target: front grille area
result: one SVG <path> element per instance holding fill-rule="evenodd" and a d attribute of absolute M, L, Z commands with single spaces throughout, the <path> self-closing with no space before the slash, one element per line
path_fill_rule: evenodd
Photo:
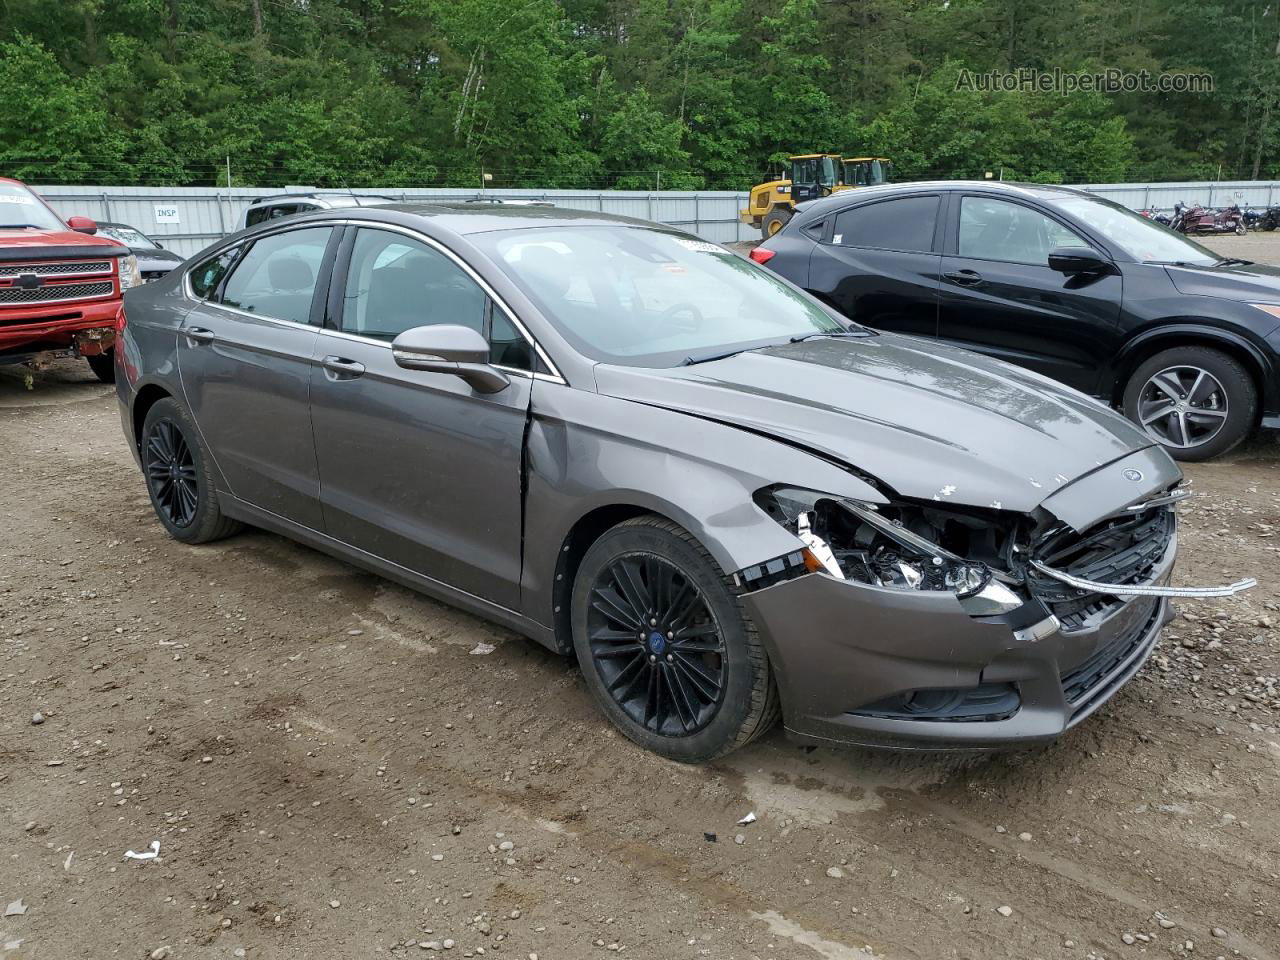
<path fill-rule="evenodd" d="M 108 260 L 97 261 L 62 261 L 0 265 L 0 278 L 14 277 L 33 274 L 44 277 L 61 277 L 112 273 L 112 263 Z"/>
<path fill-rule="evenodd" d="M 1136 598 L 1134 603 L 1141 606 L 1143 613 L 1135 618 L 1131 627 L 1096 651 L 1082 663 L 1062 674 L 1061 678 L 1065 699 L 1073 708 L 1078 705 L 1138 650 L 1160 613 L 1159 599 L 1154 597 Z"/>
<path fill-rule="evenodd" d="M 1174 535 L 1175 521 L 1173 510 L 1168 506 L 1154 508 L 1136 515 L 1113 518 L 1081 534 L 1067 531 L 1051 538 L 1038 552 L 1038 559 L 1046 565 L 1081 578 L 1113 584 L 1136 584 L 1148 582 Z M 1029 585 L 1057 617 L 1066 631 L 1077 629 L 1121 606 L 1126 600 L 1113 596 L 1077 589 L 1031 570 L 1028 576 Z"/>
<path fill-rule="evenodd" d="M 109 280 L 75 283 L 53 283 L 30 289 L 15 287 L 0 287 L 0 305 L 48 303 L 111 296 L 114 291 L 113 281 Z"/>

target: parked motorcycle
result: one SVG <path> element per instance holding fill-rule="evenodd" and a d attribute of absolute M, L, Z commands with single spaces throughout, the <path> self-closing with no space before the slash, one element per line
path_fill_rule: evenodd
<path fill-rule="evenodd" d="M 1210 210 L 1198 205 L 1189 208 L 1180 201 L 1175 207 L 1175 213 L 1170 227 L 1186 234 L 1231 233 L 1243 236 L 1248 230 L 1242 211 L 1237 203 L 1219 210 Z"/>
<path fill-rule="evenodd" d="M 1163 214 L 1154 208 L 1144 209 L 1139 211 L 1140 215 L 1152 220 L 1165 226 L 1169 226 L 1171 221 L 1171 216 L 1168 214 Z"/>
<path fill-rule="evenodd" d="M 1270 206 L 1266 211 L 1259 215 L 1257 222 L 1250 225 L 1250 229 L 1262 230 L 1270 232 L 1276 230 L 1280 225 L 1280 205 L 1275 206 Z"/>

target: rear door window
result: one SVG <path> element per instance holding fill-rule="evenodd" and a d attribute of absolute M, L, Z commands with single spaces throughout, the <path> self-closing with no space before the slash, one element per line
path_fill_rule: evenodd
<path fill-rule="evenodd" d="M 831 242 L 836 245 L 915 252 L 928 252 L 932 250 L 940 198 L 936 195 L 902 197 L 851 207 L 836 214 Z"/>
<path fill-rule="evenodd" d="M 326 248 L 333 229 L 329 227 L 314 227 L 273 234 L 255 242 L 238 264 L 226 282 L 221 300 L 222 304 L 250 313 L 302 324 L 310 323 L 311 306 Z"/>

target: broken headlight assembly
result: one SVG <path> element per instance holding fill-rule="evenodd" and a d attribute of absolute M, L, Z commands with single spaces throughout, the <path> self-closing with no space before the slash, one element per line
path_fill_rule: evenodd
<path fill-rule="evenodd" d="M 1018 581 L 999 570 L 1006 568 L 1015 530 L 1014 520 L 1002 524 L 999 517 L 947 508 L 900 502 L 877 506 L 790 487 L 769 487 L 757 492 L 755 502 L 776 521 L 794 533 L 804 545 L 804 566 L 811 572 L 822 571 L 836 578 L 895 590 L 951 592 L 970 615 L 997 615 L 1020 607 L 1025 599 L 1007 585 Z"/>

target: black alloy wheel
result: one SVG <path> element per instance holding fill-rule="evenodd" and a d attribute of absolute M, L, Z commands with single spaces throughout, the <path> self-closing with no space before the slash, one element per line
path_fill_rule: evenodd
<path fill-rule="evenodd" d="M 647 749 L 679 762 L 702 762 L 719 757 L 751 742 L 775 724 L 781 712 L 779 694 L 765 646 L 738 585 L 695 536 L 667 518 L 642 514 L 602 532 L 584 553 L 574 575 L 571 599 L 571 638 L 585 684 L 604 714 L 625 736 Z"/>
<path fill-rule="evenodd" d="M 194 521 L 199 501 L 194 458 L 180 428 L 170 420 L 158 420 L 151 427 L 145 439 L 147 481 L 157 509 L 175 527 L 189 527 Z"/>
<path fill-rule="evenodd" d="M 600 572 L 591 588 L 588 636 L 592 658 L 608 692 L 631 720 L 655 734 L 684 737 L 705 728 L 716 713 L 725 693 L 725 642 L 707 602 L 695 583 L 669 560 L 655 555 L 631 554 L 618 558 Z"/>
<path fill-rule="evenodd" d="M 210 465 L 210 459 L 203 446 L 199 431 L 184 407 L 171 398 L 163 398 L 151 405 L 145 414 L 139 433 L 139 453 L 150 500 L 158 518 L 172 537 L 188 544 L 205 543 L 234 534 L 242 528 L 241 522 L 222 514 Z"/>

